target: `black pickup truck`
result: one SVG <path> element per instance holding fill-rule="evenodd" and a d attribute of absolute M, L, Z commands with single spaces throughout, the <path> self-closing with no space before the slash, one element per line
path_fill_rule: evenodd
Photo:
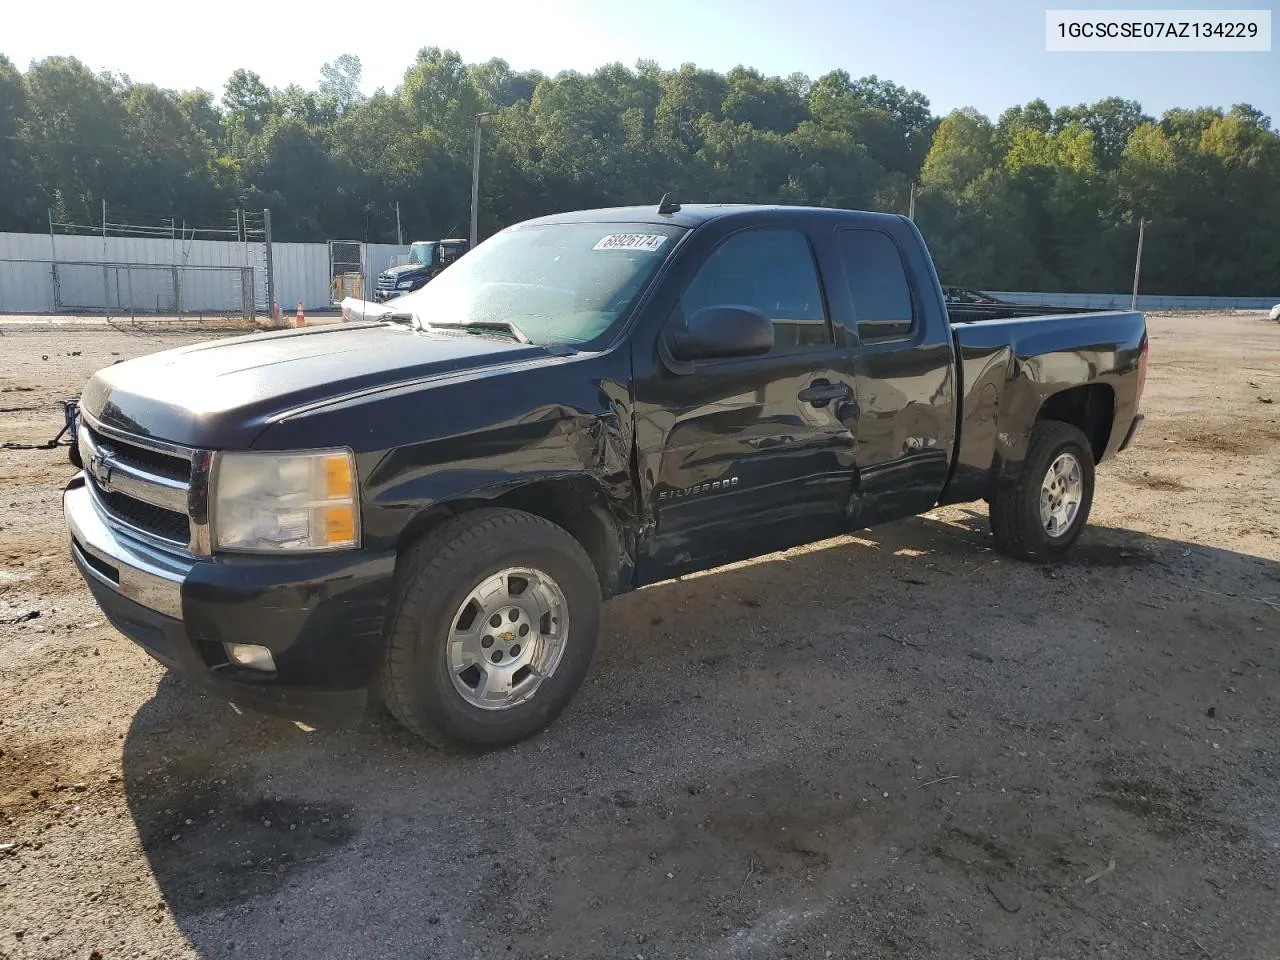
<path fill-rule="evenodd" d="M 996 546 L 1015 557 L 1048 561 L 1070 548 L 1088 519 L 1096 464 L 1128 446 L 1138 426 L 1149 342 L 1141 313 L 1115 312 L 953 323 L 921 233 L 904 217 L 827 209 L 750 206 L 663 206 L 575 212 L 522 223 L 499 232 L 423 288 L 371 319 L 219 340 L 118 363 L 92 376 L 81 397 L 76 443 L 84 468 L 68 485 L 63 502 L 74 560 L 110 621 L 165 665 L 239 703 L 308 717 L 361 709 L 373 691 L 407 727 L 430 740 L 491 746 L 528 736 L 556 716 L 581 684 L 595 649 L 604 599 L 665 579 L 914 514 L 941 504 L 986 499 Z"/>

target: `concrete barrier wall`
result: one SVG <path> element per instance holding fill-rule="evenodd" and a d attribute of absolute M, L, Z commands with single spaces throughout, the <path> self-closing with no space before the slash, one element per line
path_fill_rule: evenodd
<path fill-rule="evenodd" d="M 1137 308 L 1146 311 L 1169 310 L 1268 310 L 1280 301 L 1280 288 L 1273 297 L 1203 297 L 1139 294 Z M 1073 307 L 1103 310 L 1128 309 L 1132 294 L 1017 292 L 987 290 L 983 291 L 997 298 L 1020 304 Z"/>

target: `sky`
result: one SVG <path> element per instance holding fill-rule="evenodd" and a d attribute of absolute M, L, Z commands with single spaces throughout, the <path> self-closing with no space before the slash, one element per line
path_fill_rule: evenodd
<path fill-rule="evenodd" d="M 418 49 L 428 45 L 457 50 L 468 63 L 502 57 L 515 69 L 589 71 L 605 63 L 651 59 L 668 68 L 687 62 L 722 71 L 743 63 L 774 76 L 802 72 L 815 77 L 838 67 L 856 77 L 874 74 L 925 94 L 938 115 L 969 105 L 994 118 L 1008 106 L 1041 97 L 1053 108 L 1117 95 L 1139 101 L 1152 116 L 1176 106 L 1253 104 L 1280 126 L 1280 39 L 1268 53 L 1046 53 L 1045 8 L 1071 8 L 1070 0 L 957 2 L 950 0 L 642 0 L 474 0 L 364 4 L 267 0 L 224 0 L 203 6 L 151 0 L 59 0 L 54 26 L 49 6 L 12 0 L 0 25 L 0 51 L 24 71 L 33 60 L 52 55 L 75 55 L 93 69 L 122 72 L 134 80 L 179 89 L 201 87 L 220 93 L 227 77 L 237 66 L 255 70 L 269 86 L 316 85 L 322 63 L 350 52 L 363 60 L 365 92 L 397 86 Z M 1076 8 L 1240 9 L 1249 2 L 1154 3 L 1086 1 Z"/>

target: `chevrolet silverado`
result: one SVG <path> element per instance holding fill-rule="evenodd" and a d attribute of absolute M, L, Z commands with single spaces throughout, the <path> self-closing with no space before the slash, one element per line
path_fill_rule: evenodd
<path fill-rule="evenodd" d="M 951 318 L 922 234 L 903 216 L 825 209 L 668 203 L 657 207 L 571 212 L 521 223 L 497 233 L 423 288 L 386 304 L 347 309 L 348 323 L 250 335 L 187 346 L 108 366 L 86 383 L 75 420 L 78 472 L 63 494 L 71 555 L 108 619 L 163 664 L 238 703 L 307 717 L 361 709 L 373 693 L 411 730 L 433 742 L 491 746 L 530 736 L 564 709 L 588 672 L 606 599 L 666 579 L 917 514 L 940 504 L 987 500 L 995 546 L 1016 558 L 1049 562 L 1067 551 L 1088 522 L 1097 465 L 1126 448 L 1138 429 L 1149 342 L 1142 313 L 1103 312 L 959 321 Z"/>

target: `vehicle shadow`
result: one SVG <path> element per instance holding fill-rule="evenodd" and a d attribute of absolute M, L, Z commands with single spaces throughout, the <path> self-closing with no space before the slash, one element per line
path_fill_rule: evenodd
<path fill-rule="evenodd" d="M 1090 529 L 1066 563 L 1020 565 L 991 552 L 984 514 L 916 519 L 655 587 L 610 602 L 590 678 L 564 716 L 536 739 L 490 754 L 437 752 L 421 746 L 387 717 L 373 716 L 347 728 L 307 729 L 303 725 L 241 713 L 167 675 L 134 718 L 124 744 L 123 786 L 145 855 L 175 921 L 199 956 L 382 957 L 780 955 L 792 939 L 812 949 L 893 953 L 910 944 L 921 956 L 1001 955 L 1062 935 L 1063 956 L 1084 956 L 1151 893 L 1112 877 L 1108 904 L 1080 907 L 1078 874 L 1091 872 L 1101 853 L 1127 858 L 1128 877 L 1163 869 L 1165 894 L 1182 897 L 1187 916 L 1200 917 L 1202 878 L 1170 893 L 1175 876 L 1213 871 L 1223 831 L 1234 830 L 1235 872 L 1265 884 L 1279 881 L 1275 864 L 1240 866 L 1240 850 L 1277 839 L 1274 680 L 1280 673 L 1276 642 L 1280 563 L 1118 529 Z M 1244 952 L 1280 942 L 1280 920 L 1260 906 L 1251 887 L 1214 915 L 1252 931 Z M 1129 944 L 1133 956 L 1195 956 L 1182 948 L 1184 930 L 1147 935 Z M 1002 915 L 983 884 L 1016 883 L 1031 910 Z M 1252 782 L 1239 800 L 1222 784 Z"/>

